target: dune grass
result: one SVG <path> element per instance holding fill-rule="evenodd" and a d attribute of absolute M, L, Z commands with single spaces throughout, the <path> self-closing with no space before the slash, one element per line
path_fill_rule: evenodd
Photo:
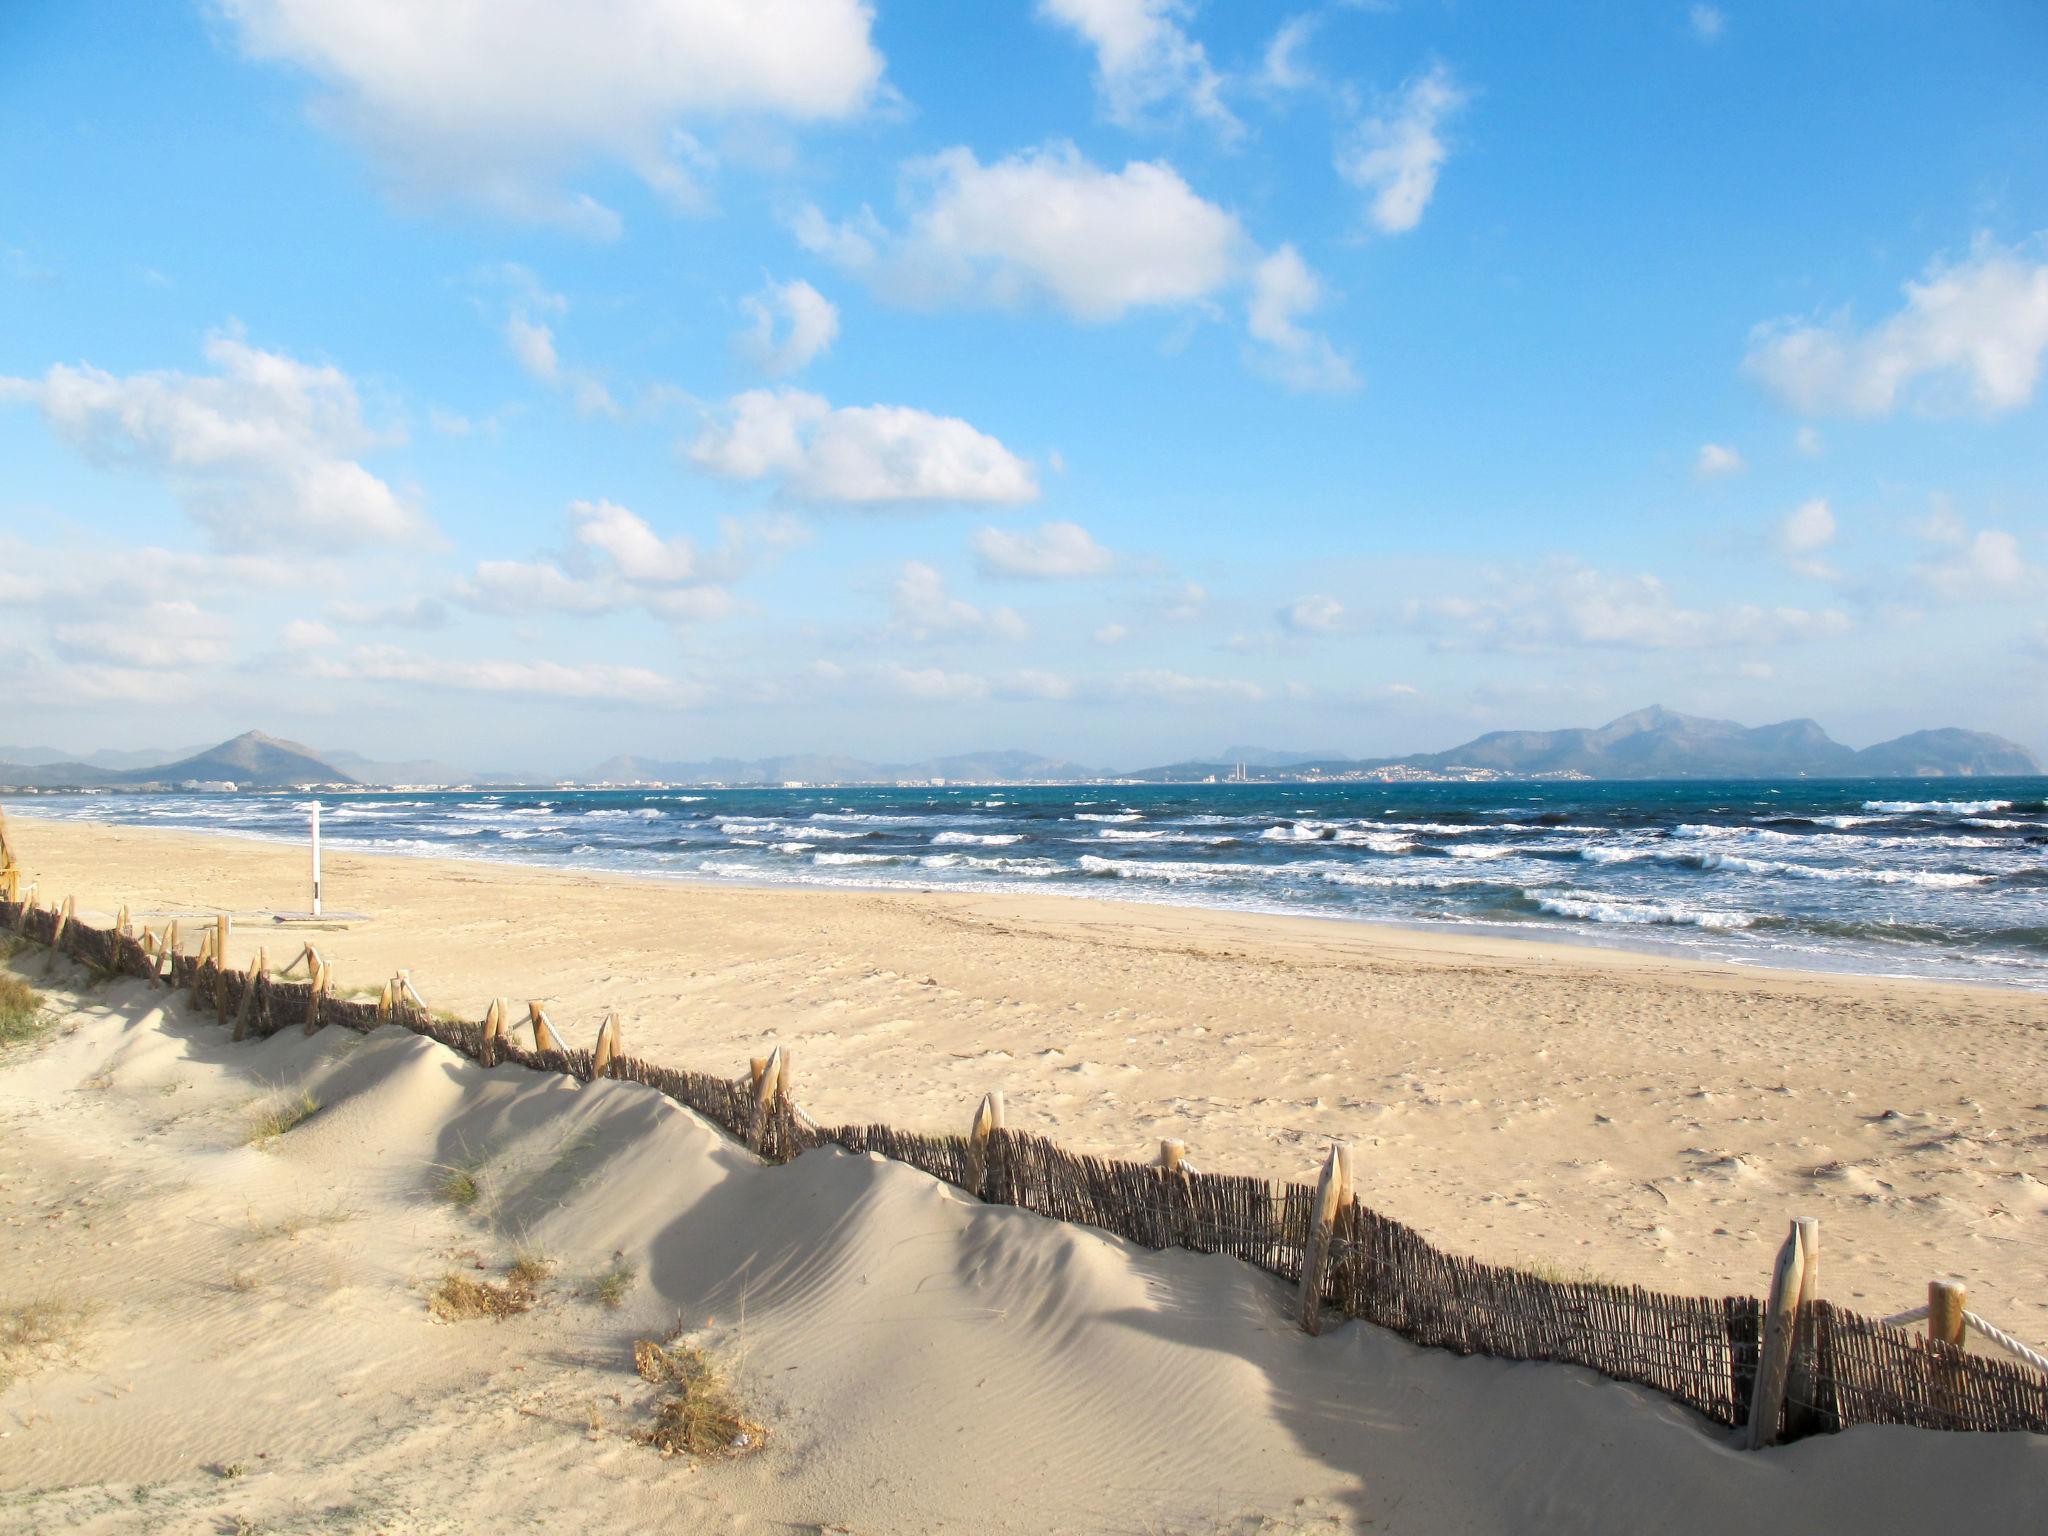
<path fill-rule="evenodd" d="M 0 1049 L 33 1041 L 47 1032 L 53 1023 L 44 995 L 10 973 L 0 972 Z"/>
<path fill-rule="evenodd" d="M 322 1108 L 321 1102 L 308 1090 L 301 1089 L 294 1092 L 281 1092 L 252 1116 L 245 1141 L 248 1145 L 263 1146 L 287 1133 L 310 1118 Z"/>
<path fill-rule="evenodd" d="M 449 1271 L 429 1295 L 428 1304 L 432 1315 L 450 1322 L 488 1318 L 499 1321 L 531 1310 L 537 1298 L 537 1283 L 523 1277 L 516 1265 L 513 1274 L 502 1284 L 476 1278 L 457 1271 Z"/>
<path fill-rule="evenodd" d="M 637 1268 L 616 1255 L 611 1266 L 588 1279 L 580 1290 L 583 1298 L 611 1309 L 620 1308 L 637 1277 Z"/>
<path fill-rule="evenodd" d="M 684 1453 L 699 1458 L 735 1457 L 758 1447 L 763 1439 L 763 1426 L 749 1419 L 723 1372 L 700 1349 L 672 1340 L 667 1346 L 644 1338 L 634 1344 L 635 1367 L 640 1377 L 668 1391 L 656 1410 L 655 1425 L 646 1433 L 648 1441 L 666 1454 Z"/>
<path fill-rule="evenodd" d="M 0 1305 L 0 1391 L 19 1377 L 66 1352 L 76 1344 L 94 1309 L 89 1305 L 57 1296 L 46 1296 L 19 1303 Z"/>

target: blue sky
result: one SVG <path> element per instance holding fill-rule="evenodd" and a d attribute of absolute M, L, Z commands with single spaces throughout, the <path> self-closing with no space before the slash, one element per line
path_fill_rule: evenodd
<path fill-rule="evenodd" d="M 11 745 L 184 746 L 254 725 L 321 745 L 567 772 L 619 751 L 668 757 L 826 749 L 887 758 L 1012 744 L 1122 766 L 1252 742 L 1363 753 L 1443 746 L 1488 727 L 1587 724 L 1651 701 L 1756 722 L 1809 713 L 1854 744 L 1937 723 L 1993 729 L 2048 749 L 2048 441 L 2040 375 L 2048 340 L 2048 14 L 2028 3 L 1219 6 L 1136 0 L 959 5 L 813 0 L 613 0 L 578 8 L 275 0 L 141 7 L 84 0 L 0 17 L 0 636 Z"/>

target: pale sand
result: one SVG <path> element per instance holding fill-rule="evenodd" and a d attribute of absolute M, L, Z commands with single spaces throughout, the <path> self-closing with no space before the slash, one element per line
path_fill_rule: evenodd
<path fill-rule="evenodd" d="M 983 1091 L 1003 1089 L 1012 1125 L 1046 1132 L 1075 1148 L 1149 1159 L 1162 1136 L 1183 1138 L 1197 1167 L 1308 1180 L 1331 1136 L 1353 1140 L 1362 1197 L 1454 1250 L 1671 1290 L 1758 1293 L 1790 1216 L 1821 1218 L 1825 1294 L 1878 1315 L 1922 1303 L 1930 1277 L 1966 1278 L 1974 1308 L 2040 1346 L 2048 1336 L 2048 999 L 2039 994 L 1720 966 L 1625 953 L 1330 922 L 1025 895 L 873 894 L 690 884 L 459 861 L 364 856 L 328 851 L 326 904 L 371 920 L 313 935 L 343 985 L 373 986 L 404 965 L 429 1003 L 479 1017 L 492 995 L 541 1000 L 571 1043 L 588 1044 L 606 1008 L 620 1010 L 628 1050 L 664 1063 L 732 1074 L 779 1042 L 795 1049 L 797 1098 L 818 1120 L 964 1130 Z M 83 914 L 237 911 L 236 962 L 267 942 L 275 962 L 302 941 L 254 915 L 304 905 L 304 851 L 252 841 L 32 819 L 14 811 L 12 834 L 45 899 L 75 892 Z"/>
<path fill-rule="evenodd" d="M 1139 1536 L 1307 1536 L 1311 1533 L 1872 1533 L 2033 1529 L 2048 1468 L 2048 1438 L 1865 1428 L 1752 1455 L 1668 1400 L 1572 1368 L 1454 1357 L 1352 1322 L 1311 1339 L 1292 1323 L 1283 1286 L 1228 1257 L 1140 1250 L 1096 1232 L 973 1201 L 902 1165 L 825 1150 L 770 1168 L 652 1089 L 475 1065 L 396 1027 L 365 1037 L 338 1028 L 235 1045 L 210 1017 L 128 981 L 59 997 L 63 1034 L 0 1056 L 0 1307 L 53 1295 L 91 1310 L 0 1392 L 0 1529 L 39 1532 L 845 1532 L 1116 1532 Z M 699 1466 L 641 1444 L 657 1394 L 632 1374 L 631 1343 L 680 1326 L 722 1364 L 767 1437 L 747 1459 Z M 425 1295 L 451 1267 L 498 1274 L 520 1246 L 557 1263 L 534 1311 L 504 1322 L 433 1323 Z M 276 1091 L 311 1094 L 318 1112 L 262 1147 L 244 1145 L 252 1112 Z M 616 1312 L 578 1295 L 578 1282 L 618 1261 L 635 1275 Z M 482 1196 L 463 1210 L 435 1198 L 440 1168 L 470 1165 Z"/>

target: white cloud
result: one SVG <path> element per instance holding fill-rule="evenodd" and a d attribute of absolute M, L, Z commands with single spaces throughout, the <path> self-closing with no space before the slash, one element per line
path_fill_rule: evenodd
<path fill-rule="evenodd" d="M 1343 605 L 1333 597 L 1321 594 L 1312 594 L 1298 598 L 1282 607 L 1276 616 L 1282 627 L 1296 634 L 1311 635 L 1326 635 L 1335 633 L 1342 627 L 1345 616 Z"/>
<path fill-rule="evenodd" d="M 1010 607 L 997 607 L 985 610 L 951 595 L 941 573 L 924 562 L 913 561 L 905 563 L 892 589 L 891 601 L 897 627 L 916 641 L 953 637 L 983 637 L 1014 641 L 1024 638 L 1026 627 L 1021 617 Z"/>
<path fill-rule="evenodd" d="M 820 396 L 785 387 L 747 391 L 729 401 L 721 417 L 707 426 L 689 451 L 693 461 L 713 473 L 736 479 L 777 479 L 791 494 L 813 501 L 871 505 L 927 501 L 1018 503 L 1035 499 L 1039 491 L 1031 466 L 993 438 L 962 420 L 901 406 L 835 407 Z"/>
<path fill-rule="evenodd" d="M 452 194 L 517 218 L 551 222 L 597 237 L 617 234 L 615 212 L 561 182 L 593 160 L 617 161 L 679 207 L 697 205 L 706 155 L 682 122 L 767 116 L 802 121 L 843 118 L 862 111 L 879 83 L 884 63 L 870 36 L 872 12 L 864 0 L 610 0 L 569 7 L 545 0 L 418 4 L 411 0 L 214 0 L 249 57 L 301 66 L 329 88 L 316 115 L 367 147 L 399 189 L 414 196 Z"/>
<path fill-rule="evenodd" d="M 1943 542 L 1954 542 L 1954 552 L 1945 558 L 1921 564 L 1918 568 L 1919 577 L 1938 594 L 1952 601 L 1989 600 L 2032 592 L 2040 585 L 2042 573 L 2026 559 L 2017 538 L 2004 530 L 1986 529 L 1971 535 L 1956 527 L 1951 535 L 1945 528 Z"/>
<path fill-rule="evenodd" d="M 520 367 L 531 376 L 544 382 L 554 382 L 559 374 L 559 361 L 550 326 L 515 312 L 506 320 L 505 331 L 507 343 Z"/>
<path fill-rule="evenodd" d="M 1314 77 L 1300 62 L 1298 55 L 1317 25 L 1317 18 L 1310 14 L 1290 18 L 1279 27 L 1271 39 L 1265 53 L 1259 77 L 1261 83 L 1271 89 L 1281 91 L 1300 89 L 1313 83 Z"/>
<path fill-rule="evenodd" d="M 1179 106 L 1235 137 L 1242 127 L 1221 101 L 1221 79 L 1211 66 L 1202 45 L 1189 37 L 1181 24 L 1190 8 L 1183 0 L 1040 0 L 1040 14 L 1079 33 L 1096 51 L 1098 89 L 1111 120 L 1127 126 L 1141 125 L 1159 107 Z"/>
<path fill-rule="evenodd" d="M 1813 498 L 1803 503 L 1787 516 L 1780 528 L 1780 546 L 1792 554 L 1811 554 L 1830 545 L 1838 532 L 1836 522 L 1826 498 Z"/>
<path fill-rule="evenodd" d="M 975 556 L 984 574 L 1047 579 L 1088 577 L 1106 573 L 1114 567 L 1115 555 L 1099 544 L 1083 526 L 1069 521 L 1045 522 L 1030 532 L 1015 532 L 988 526 L 974 535 Z"/>
<path fill-rule="evenodd" d="M 1253 270 L 1247 330 L 1262 346 L 1252 354 L 1255 367 L 1291 387 L 1306 390 L 1349 390 L 1359 383 L 1349 358 L 1335 349 L 1327 339 L 1300 326 L 1297 318 L 1316 309 L 1323 297 L 1321 284 L 1290 243 L 1264 257 Z"/>
<path fill-rule="evenodd" d="M 223 543 L 336 547 L 420 539 L 426 531 L 423 521 L 388 485 L 357 461 L 359 455 L 395 440 L 397 433 L 375 431 L 365 420 L 354 382 L 343 371 L 252 347 L 236 333 L 211 336 L 203 352 L 217 372 L 200 376 L 169 370 L 118 376 L 88 365 L 55 365 L 39 380 L 0 377 L 0 400 L 37 404 L 52 428 L 94 464 L 148 473 L 166 481 L 190 515 Z"/>
<path fill-rule="evenodd" d="M 68 660 L 147 670 L 169 670 L 211 665 L 227 660 L 232 629 L 225 620 L 204 611 L 188 600 L 152 602 L 141 609 L 97 619 L 52 623 L 49 634 L 58 655 Z"/>
<path fill-rule="evenodd" d="M 1042 298 L 1084 321 L 1114 321 L 1135 308 L 1186 305 L 1206 298 L 1237 278 L 1249 247 L 1237 217 L 1197 195 L 1168 163 L 1134 160 L 1117 173 L 1093 166 L 1071 143 L 1055 142 L 984 166 L 968 148 L 958 147 L 906 166 L 904 192 L 911 211 L 904 231 L 893 236 L 868 212 L 852 224 L 832 225 L 812 208 L 797 219 L 796 234 L 806 247 L 868 277 L 887 295 L 917 306 L 951 302 L 1014 306 Z"/>
<path fill-rule="evenodd" d="M 1837 533 L 1837 523 L 1826 498 L 1810 498 L 1789 513 L 1778 527 L 1776 539 L 1779 549 L 1794 571 L 1817 580 L 1830 581 L 1835 580 L 1836 572 L 1818 556 L 1833 543 Z"/>
<path fill-rule="evenodd" d="M 1432 197 L 1448 151 L 1440 133 L 1444 125 L 1470 98 L 1441 63 L 1407 82 L 1389 109 L 1362 122 L 1349 142 L 1341 146 L 1335 163 L 1340 176 L 1370 195 L 1368 218 L 1383 233 L 1400 233 L 1415 229 Z"/>
<path fill-rule="evenodd" d="M 2032 399 L 2048 343 L 2048 264 L 2032 252 L 1981 242 L 1968 260 L 1951 265 L 1933 264 L 1922 281 L 1904 284 L 1904 308 L 1869 330 L 1858 331 L 1844 315 L 1820 324 L 1788 318 L 1757 327 L 1744 367 L 1790 406 L 1809 415 L 1883 416 L 1908 403 L 1935 410 L 1967 403 L 1992 414 L 2017 409 Z"/>
<path fill-rule="evenodd" d="M 1171 702 L 1258 702 L 1266 697 L 1267 689 L 1246 680 L 1193 675 L 1162 669 L 1142 669 L 1123 673 L 1112 682 L 1111 693 L 1125 698 Z"/>
<path fill-rule="evenodd" d="M 570 509 L 574 536 L 577 542 L 606 556 L 614 570 L 629 583 L 652 585 L 682 585 L 702 578 L 698 554 L 691 540 L 681 536 L 662 539 L 645 521 L 627 509 L 605 500 L 572 502 Z"/>
<path fill-rule="evenodd" d="M 1701 41 L 1711 43 L 1719 40 L 1725 29 L 1726 17 L 1716 6 L 1701 3 L 1692 5 L 1689 14 L 1689 22 L 1692 32 Z"/>
<path fill-rule="evenodd" d="M 430 630 L 445 627 L 449 617 L 447 607 L 439 600 L 429 595 L 381 603 L 344 599 L 328 603 L 323 610 L 325 617 L 336 623 L 359 627 Z"/>
<path fill-rule="evenodd" d="M 1821 435 L 1817 429 L 1810 425 L 1802 425 L 1795 433 L 1795 446 L 1802 455 L 1810 458 L 1819 457 L 1824 451 L 1824 443 Z"/>
<path fill-rule="evenodd" d="M 1680 603 L 1664 582 L 1649 574 L 1613 575 L 1565 560 L 1535 570 L 1500 573 L 1485 594 L 1412 601 L 1404 613 L 1408 625 L 1433 636 L 1439 648 L 1520 651 L 1580 648 L 1643 651 L 1706 648 L 1748 643 L 1779 643 L 1824 638 L 1848 632 L 1852 623 L 1841 611 L 1737 604 L 1715 609 L 1692 608 Z"/>
<path fill-rule="evenodd" d="M 799 279 L 779 284 L 771 282 L 759 292 L 742 300 L 742 306 L 753 324 L 741 337 L 741 348 L 753 365 L 774 378 L 799 372 L 831 345 L 839 330 L 838 309 L 809 283 Z"/>
<path fill-rule="evenodd" d="M 456 600 L 479 610 L 509 613 L 540 610 L 579 614 L 613 613 L 637 606 L 674 622 L 696 622 L 725 617 L 738 605 L 726 586 L 747 563 L 749 543 L 769 548 L 787 540 L 773 527 L 753 533 L 737 522 L 727 521 L 720 546 L 705 552 L 687 535 L 662 536 L 633 511 L 606 500 L 578 500 L 569 505 L 571 544 L 562 554 L 531 560 L 485 560 L 454 588 Z"/>
<path fill-rule="evenodd" d="M 359 646 L 342 656 L 311 656 L 305 664 L 311 676 L 340 681 L 404 682 L 457 691 L 581 702 L 625 703 L 682 709 L 703 702 L 709 690 L 638 666 L 607 664 L 574 665 L 545 660 L 467 660 L 430 657 L 388 645 Z"/>
<path fill-rule="evenodd" d="M 459 602 L 483 610 L 514 614 L 537 610 L 589 614 L 610 611 L 622 605 L 618 591 L 605 582 L 571 576 L 549 561 L 480 560 L 470 576 L 457 582 L 453 593 Z"/>
<path fill-rule="evenodd" d="M 304 619 L 294 619 L 285 625 L 280 637 L 282 645 L 289 651 L 315 650 L 339 644 L 339 637 L 335 631 L 324 624 Z"/>
<path fill-rule="evenodd" d="M 1200 584 L 1189 582 L 1165 589 L 1156 596 L 1164 617 L 1173 622 L 1188 623 L 1199 619 L 1206 610 L 1209 594 Z"/>
<path fill-rule="evenodd" d="M 1131 631 L 1125 624 L 1110 622 L 1099 627 L 1092 633 L 1092 638 L 1096 644 L 1103 646 L 1112 646 L 1120 643 L 1129 637 Z"/>
<path fill-rule="evenodd" d="M 1695 474 L 1699 479 L 1710 479 L 1740 474 L 1747 466 L 1743 456 L 1735 448 L 1710 442 L 1701 446 L 1696 459 Z"/>

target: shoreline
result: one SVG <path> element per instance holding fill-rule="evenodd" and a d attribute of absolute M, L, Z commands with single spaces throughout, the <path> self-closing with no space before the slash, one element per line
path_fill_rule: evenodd
<path fill-rule="evenodd" d="M 491 997 L 541 1001 L 569 1044 L 587 1044 L 607 1010 L 619 1011 L 629 1052 L 663 1063 L 722 1074 L 779 1045 L 794 1052 L 797 1100 L 824 1123 L 884 1121 L 910 1131 L 964 1128 L 983 1092 L 1003 1090 L 1013 1125 L 1041 1131 L 1077 1151 L 1146 1160 L 1170 1136 L 1202 1170 L 1308 1178 L 1332 1137 L 1353 1142 L 1365 1199 L 1455 1251 L 1508 1262 L 1536 1261 L 1662 1290 L 1754 1292 L 1792 1215 L 1824 1218 L 1831 1296 L 1880 1315 L 1917 1303 L 1934 1276 L 1966 1277 L 1983 1312 L 2036 1335 L 2048 1328 L 2048 1164 L 2038 1148 L 2038 1082 L 2048 1079 L 2048 998 L 2017 989 L 1775 970 L 1587 947 L 1385 928 L 1367 923 L 1024 893 L 992 895 L 734 885 L 335 849 L 325 859 L 327 905 L 373 916 L 306 929 L 243 919 L 230 947 L 236 965 L 267 944 L 275 966 L 311 937 L 344 990 L 374 986 L 403 966 L 429 1003 L 479 1018 Z M 303 902 L 303 852 L 272 841 L 25 817 L 13 838 L 45 898 L 75 893 L 82 911 L 262 912 Z"/>
<path fill-rule="evenodd" d="M 1564 925 L 1529 924 L 1526 934 L 1515 924 L 1449 920 L 1406 922 L 1340 912 L 1307 912 L 1230 900 L 1199 902 L 1130 892 L 1108 895 L 1064 886 L 1034 887 L 1011 882 L 962 880 L 924 885 L 907 882 L 864 882 L 857 877 L 803 880 L 704 875 L 693 871 L 638 870 L 565 860 L 545 862 L 451 848 L 417 852 L 357 848 L 328 834 L 322 855 L 493 868 L 690 888 L 934 899 L 1050 900 L 1328 925 L 1455 947 L 1469 943 L 1474 955 L 1510 961 L 1519 949 L 1586 951 L 1609 963 L 1641 958 L 1686 967 L 1718 967 L 1744 974 L 1805 976 L 1906 986 L 1979 989 L 2048 998 L 2048 983 L 1979 975 L 1944 977 L 1918 972 L 1861 969 L 1848 954 L 1839 965 L 1804 963 L 1771 950 L 1748 956 L 1698 952 L 1685 945 L 1646 933 L 1611 932 L 1611 925 L 1584 932 Z M 0 797 L 0 810 L 39 823 L 122 829 L 148 835 L 234 840 L 306 853 L 306 840 L 235 827 L 160 827 L 20 811 L 18 800 Z"/>

